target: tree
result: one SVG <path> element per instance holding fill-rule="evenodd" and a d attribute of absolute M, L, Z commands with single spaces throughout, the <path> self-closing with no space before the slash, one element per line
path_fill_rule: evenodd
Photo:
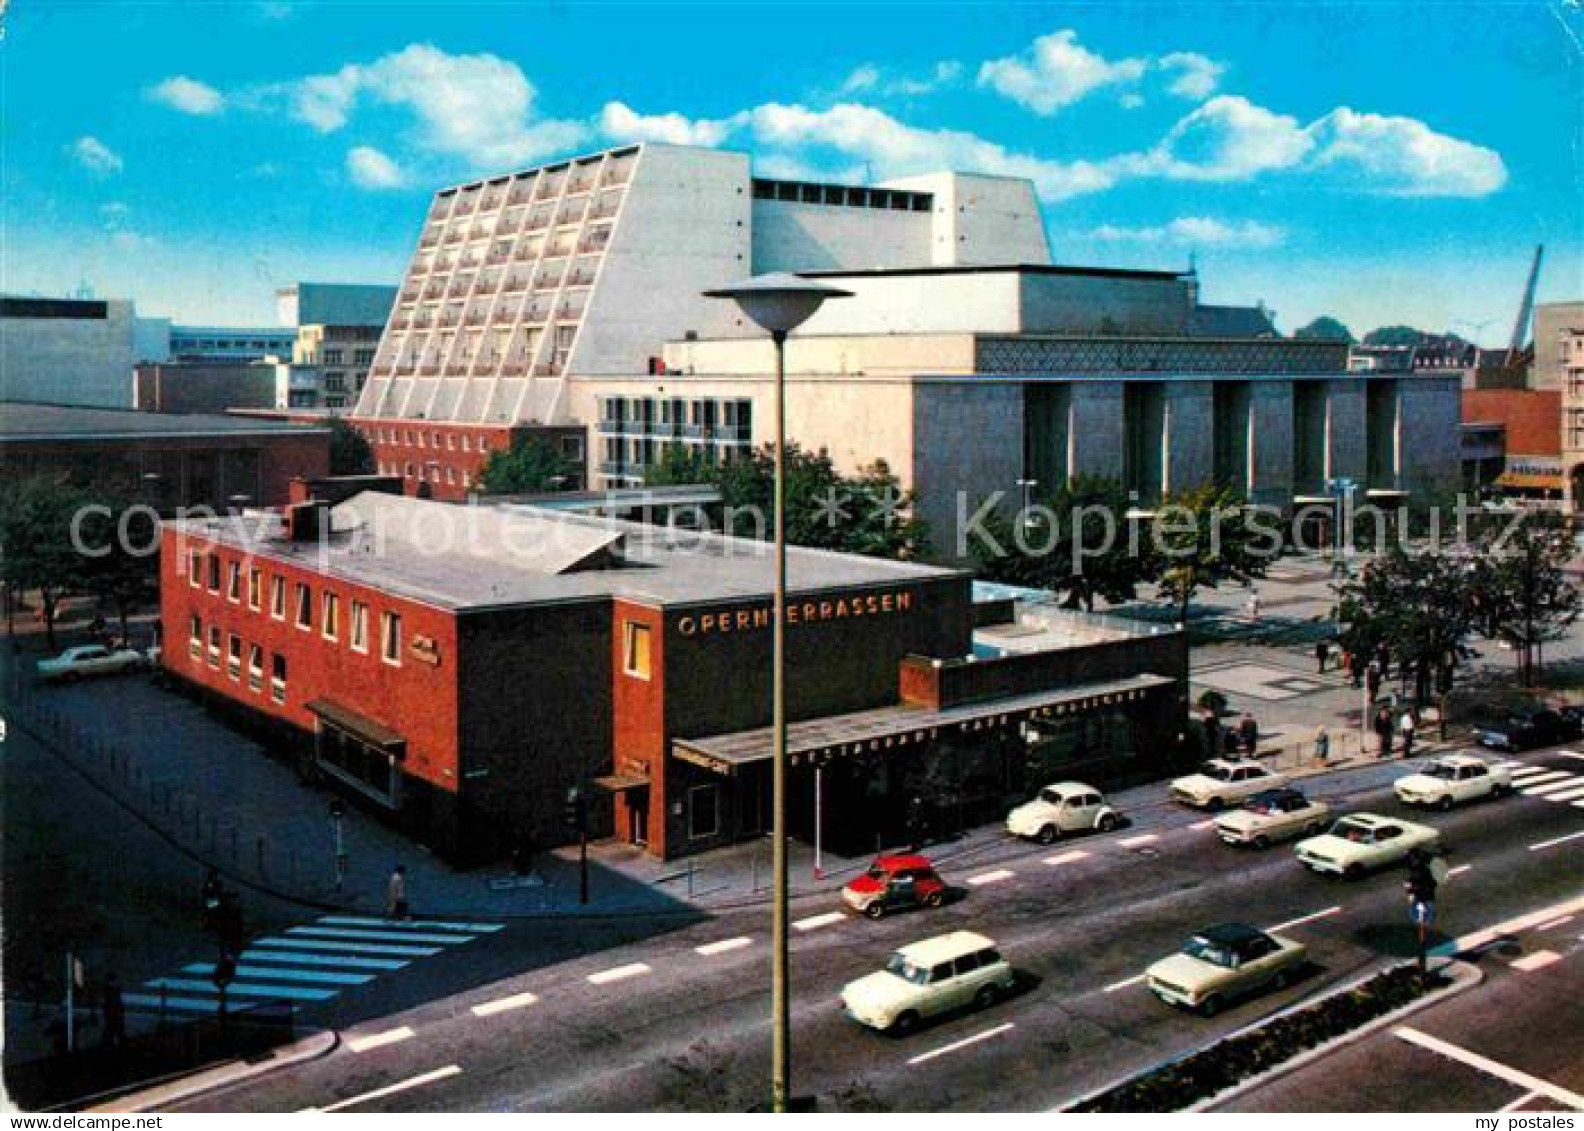
<path fill-rule="evenodd" d="M 362 434 L 341 417 L 331 416 L 330 421 L 331 436 L 329 466 L 332 476 L 372 474 L 376 469 L 376 464 L 371 446 Z"/>
<path fill-rule="evenodd" d="M 1322 340 L 1334 340 L 1352 343 L 1356 340 L 1346 325 L 1334 317 L 1322 315 L 1294 331 L 1293 337 L 1297 339 Z"/>
<path fill-rule="evenodd" d="M 1577 586 L 1564 570 L 1576 551 L 1570 533 L 1558 515 L 1536 512 L 1525 515 L 1509 531 L 1493 532 L 1483 540 L 1471 576 L 1473 610 L 1480 632 L 1488 638 L 1504 641 L 1514 649 L 1521 680 L 1527 685 L 1534 683 L 1544 643 L 1560 639 L 1581 614 L 1581 596 Z"/>
<path fill-rule="evenodd" d="M 1413 673 L 1417 700 L 1423 704 L 1431 695 L 1432 681 L 1442 692 L 1450 689 L 1460 652 L 1475 625 L 1471 564 L 1433 549 L 1411 554 L 1400 546 L 1393 546 L 1367 563 L 1359 575 L 1338 587 L 1338 615 L 1344 626 L 1338 638 L 1344 648 L 1356 655 L 1368 657 L 1384 647 Z"/>
<path fill-rule="evenodd" d="M 105 499 L 101 509 L 84 516 L 81 543 L 92 552 L 81 562 L 79 582 L 84 589 L 115 611 L 123 641 L 129 637 L 128 619 L 143 605 L 158 598 L 158 524 L 154 514 L 145 508 L 132 508 L 122 500 Z"/>
<path fill-rule="evenodd" d="M 1420 346 L 1428 336 L 1423 332 L 1407 325 L 1394 325 L 1374 329 L 1365 335 L 1362 343 L 1369 346 Z"/>
<path fill-rule="evenodd" d="M 1154 576 L 1150 538 L 1130 538 L 1128 493 L 1120 481 L 1105 477 L 1080 475 L 1064 481 L 1054 492 L 1038 499 L 1026 512 L 995 511 L 983 525 L 990 538 L 975 541 L 971 548 L 983 575 L 993 581 L 1048 590 L 1057 595 L 1064 607 L 1093 611 L 1097 595 L 1112 603 L 1134 599 L 1138 586 Z"/>
<path fill-rule="evenodd" d="M 1158 586 L 1162 596 L 1172 599 L 1179 608 L 1179 621 L 1185 625 L 1193 596 L 1202 588 L 1214 589 L 1226 581 L 1246 583 L 1264 575 L 1270 561 L 1280 550 L 1280 529 L 1255 521 L 1263 512 L 1250 507 L 1244 498 L 1228 487 L 1204 486 L 1170 496 L 1160 507 L 1152 528 Z"/>
<path fill-rule="evenodd" d="M 56 648 L 55 623 L 60 600 L 83 581 L 86 559 L 73 544 L 72 529 L 75 515 L 94 500 L 81 490 L 47 476 L 32 476 L 11 487 L 0 507 L 0 571 L 13 594 L 33 590 L 39 594 L 49 648 Z"/>
<path fill-rule="evenodd" d="M 706 459 L 703 448 L 677 443 L 670 443 L 662 450 L 658 461 L 645 469 L 644 484 L 652 487 L 676 485 L 709 484 L 715 480 L 717 468 Z"/>
<path fill-rule="evenodd" d="M 519 437 L 508 449 L 497 449 L 491 452 L 480 472 L 479 485 L 484 492 L 494 494 L 535 493 L 562 489 L 570 479 L 571 471 L 566 459 L 547 441 L 535 434 Z"/>

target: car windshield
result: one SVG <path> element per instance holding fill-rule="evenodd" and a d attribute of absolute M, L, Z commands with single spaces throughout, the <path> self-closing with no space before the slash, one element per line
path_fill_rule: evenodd
<path fill-rule="evenodd" d="M 901 952 L 892 955 L 886 968 L 888 972 L 912 984 L 921 985 L 926 984 L 928 972 L 926 968 L 920 966 L 906 958 Z"/>
<path fill-rule="evenodd" d="M 1445 763 L 1431 762 L 1423 765 L 1420 772 L 1426 776 L 1439 779 L 1450 780 L 1456 778 L 1456 768 Z"/>
<path fill-rule="evenodd" d="M 1371 843 L 1373 839 L 1373 831 L 1368 825 L 1345 819 L 1336 823 L 1331 830 L 1331 834 L 1355 843 Z"/>
<path fill-rule="evenodd" d="M 1274 799 L 1253 799 L 1245 803 L 1244 809 L 1256 814 L 1267 815 L 1278 811 L 1279 806 Z"/>
<path fill-rule="evenodd" d="M 1058 791 L 1051 789 L 1044 789 L 1039 793 L 1040 800 L 1053 805 L 1059 805 L 1063 802 L 1063 797 Z"/>
<path fill-rule="evenodd" d="M 1202 936 L 1195 936 L 1188 941 L 1183 948 L 1183 954 L 1223 967 L 1234 966 L 1233 956 L 1227 947 Z"/>
<path fill-rule="evenodd" d="M 880 881 L 884 881 L 888 879 L 890 874 L 887 870 L 878 865 L 873 865 L 866 874 L 868 878 Z"/>
<path fill-rule="evenodd" d="M 1205 772 L 1205 776 L 1218 781 L 1226 781 L 1230 779 L 1231 771 L 1229 767 L 1217 765 L 1213 765 L 1206 768 Z"/>

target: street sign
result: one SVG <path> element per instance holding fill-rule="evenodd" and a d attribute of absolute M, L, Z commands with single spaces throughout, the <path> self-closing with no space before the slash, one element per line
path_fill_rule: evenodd
<path fill-rule="evenodd" d="M 1411 918 L 1415 925 L 1423 928 L 1431 926 L 1434 920 L 1434 903 L 1425 901 L 1413 901 L 1410 905 Z"/>

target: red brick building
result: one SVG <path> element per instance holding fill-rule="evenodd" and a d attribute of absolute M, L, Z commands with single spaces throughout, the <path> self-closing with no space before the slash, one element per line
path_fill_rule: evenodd
<path fill-rule="evenodd" d="M 272 732 L 308 766 L 455 859 L 496 855 L 525 832 L 541 843 L 559 842 L 568 788 L 591 789 L 596 826 L 670 858 L 761 833 L 767 822 L 771 556 L 763 544 L 516 507 L 460 507 L 367 492 L 335 506 L 301 505 L 289 515 L 171 524 L 163 537 L 162 611 L 169 673 Z M 1172 772 L 1183 754 L 1159 736 L 1175 732 L 1185 706 L 1186 648 L 1181 633 L 1100 633 L 1082 646 L 974 657 L 976 609 L 965 572 L 794 548 L 787 622 L 795 829 L 812 834 L 815 788 L 822 790 L 825 844 L 855 852 L 898 834 L 911 796 L 979 820 L 1027 788 L 1027 776 L 1083 776 L 1104 785 Z"/>
<path fill-rule="evenodd" d="M 492 453 L 506 450 L 533 435 L 559 452 L 570 468 L 565 490 L 580 490 L 587 480 L 584 427 L 577 426 L 429 424 L 422 420 L 390 420 L 355 418 L 349 421 L 370 443 L 379 474 L 402 477 L 408 494 L 417 494 L 422 484 L 431 498 L 459 502 L 476 489 L 481 471 Z"/>

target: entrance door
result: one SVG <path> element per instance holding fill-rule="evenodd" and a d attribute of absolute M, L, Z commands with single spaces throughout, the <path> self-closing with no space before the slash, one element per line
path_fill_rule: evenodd
<path fill-rule="evenodd" d="M 630 843 L 636 846 L 646 846 L 648 842 L 647 832 L 648 806 L 649 797 L 647 789 L 635 789 L 624 792 L 625 803 L 627 807 L 629 835 Z"/>

